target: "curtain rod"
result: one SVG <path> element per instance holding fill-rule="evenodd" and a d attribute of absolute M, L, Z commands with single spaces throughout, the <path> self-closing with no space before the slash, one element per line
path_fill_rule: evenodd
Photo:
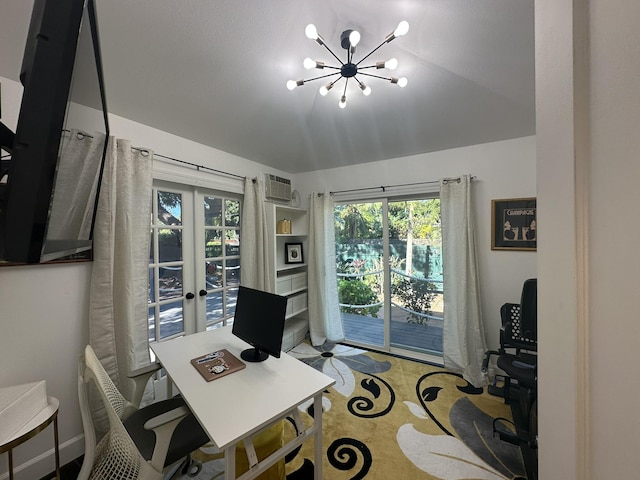
<path fill-rule="evenodd" d="M 337 191 L 328 192 L 332 195 L 342 193 L 362 191 L 380 189 L 385 192 L 387 188 L 392 188 L 409 186 L 422 185 L 435 184 L 440 183 L 440 180 L 436 180 L 434 181 L 429 181 L 408 183 L 391 185 L 386 185 L 372 187 L 368 187 L 353 189 L 349 189 Z M 451 178 L 446 178 L 442 180 L 445 182 L 454 182 L 452 181 L 460 182 L 461 177 L 455 177 Z M 471 179 L 473 181 L 478 177 L 472 176 Z"/>
<path fill-rule="evenodd" d="M 171 157 L 160 154 L 154 152 L 154 157 L 159 157 L 168 160 L 195 167 L 198 171 L 202 169 L 233 177 L 244 180 L 247 177 L 223 171 L 202 165 L 200 165 L 189 162 Z M 149 152 L 149 150 L 144 148 L 131 146 L 131 148 L 138 151 L 143 152 Z M 78 130 L 78 134 L 91 138 L 93 138 L 93 136 L 85 132 L 79 131 Z M 62 130 L 67 133 L 71 133 L 71 130 L 66 129 Z"/>
<path fill-rule="evenodd" d="M 196 164 L 182 160 L 155 153 L 154 152 L 154 157 L 159 157 L 164 159 L 173 161 L 195 167 L 198 171 L 202 169 L 229 176 L 237 178 L 243 180 L 247 177 L 223 171 L 209 167 L 201 165 Z M 137 148 L 136 146 L 132 148 Z"/>

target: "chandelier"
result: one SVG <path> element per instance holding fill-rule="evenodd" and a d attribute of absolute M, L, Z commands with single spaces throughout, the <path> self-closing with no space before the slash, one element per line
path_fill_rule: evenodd
<path fill-rule="evenodd" d="M 324 40 L 318 33 L 316 27 L 312 24 L 307 25 L 305 33 L 308 38 L 315 41 L 320 45 L 325 47 L 340 64 L 340 66 L 329 65 L 306 57 L 302 65 L 307 69 L 329 69 L 337 71 L 327 74 L 301 80 L 289 80 L 286 87 L 291 90 L 315 80 L 337 76 L 319 89 L 319 93 L 324 96 L 344 77 L 344 86 L 338 106 L 345 109 L 347 86 L 350 79 L 355 80 L 365 96 L 371 94 L 371 88 L 358 78 L 357 75 L 381 79 L 389 82 L 400 87 L 405 87 L 407 83 L 406 77 L 388 77 L 366 72 L 365 69 L 385 69 L 394 70 L 399 63 L 394 57 L 389 60 L 377 62 L 371 65 L 361 66 L 363 62 L 384 45 L 398 37 L 407 34 L 409 27 L 408 22 L 402 20 L 395 30 L 386 37 L 383 42 L 358 61 L 353 60 L 356 47 L 360 40 L 360 33 L 355 30 L 344 30 L 341 35 L 341 47 L 347 50 L 345 63 L 327 46 Z"/>

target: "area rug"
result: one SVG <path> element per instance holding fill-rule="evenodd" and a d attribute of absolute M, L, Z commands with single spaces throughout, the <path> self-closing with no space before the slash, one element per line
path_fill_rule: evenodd
<path fill-rule="evenodd" d="M 318 348 L 303 343 L 288 353 L 331 377 L 337 381 L 323 396 L 323 447 L 326 452 L 323 462 L 323 478 L 328 480 L 367 479 L 510 480 L 527 479 L 519 448 L 493 437 L 492 422 L 496 417 L 511 418 L 510 408 L 500 399 L 472 386 L 458 375 L 436 366 L 338 344 L 327 344 Z M 313 442 L 309 441 L 288 456 L 286 466 L 287 480 L 313 479 Z M 205 447 L 195 455 L 205 463 L 198 480 L 222 479 L 223 460 L 212 454 L 214 447 Z M 305 425 L 311 425 L 314 414 L 311 402 L 300 407 Z M 294 422 L 286 422 L 285 433 L 288 439 L 295 435 Z"/>

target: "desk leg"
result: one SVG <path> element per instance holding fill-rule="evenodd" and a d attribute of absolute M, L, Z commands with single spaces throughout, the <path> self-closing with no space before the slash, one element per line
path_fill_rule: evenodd
<path fill-rule="evenodd" d="M 9 449 L 8 451 L 9 475 L 9 480 L 13 480 L 14 476 L 13 475 L 13 464 L 12 449 Z"/>
<path fill-rule="evenodd" d="M 315 430 L 314 447 L 315 452 L 314 471 L 314 476 L 315 480 L 322 480 L 323 447 L 322 436 L 322 391 L 314 397 L 314 426 Z"/>
<path fill-rule="evenodd" d="M 57 412 L 54 418 L 54 446 L 55 456 L 56 478 L 57 480 L 61 480 L 60 468 L 59 445 L 58 425 Z"/>
<path fill-rule="evenodd" d="M 236 452 L 235 443 L 225 449 L 224 453 L 225 455 L 225 480 L 236 480 L 235 463 L 235 458 Z"/>

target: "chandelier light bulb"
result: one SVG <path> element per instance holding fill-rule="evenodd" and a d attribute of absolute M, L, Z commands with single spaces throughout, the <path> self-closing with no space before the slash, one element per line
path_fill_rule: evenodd
<path fill-rule="evenodd" d="M 371 88 L 363 83 L 361 82 L 360 81 L 359 85 L 362 91 L 365 96 L 369 96 L 371 92 Z"/>
<path fill-rule="evenodd" d="M 329 90 L 333 87 L 333 83 L 329 83 L 326 85 L 322 85 L 324 86 L 320 87 L 319 92 L 322 96 L 326 96 Z"/>
<path fill-rule="evenodd" d="M 305 29 L 305 34 L 309 39 L 313 40 L 317 40 L 318 38 L 318 33 L 316 27 L 312 24 L 308 24 Z"/>
<path fill-rule="evenodd" d="M 403 88 L 407 85 L 408 81 L 406 77 L 401 77 L 397 82 L 399 87 Z"/>
<path fill-rule="evenodd" d="M 391 59 L 385 62 L 384 63 L 385 68 L 387 68 L 391 70 L 395 70 L 397 68 L 398 64 L 398 60 L 395 58 L 391 58 Z"/>
<path fill-rule="evenodd" d="M 351 46 L 354 47 L 359 43 L 361 37 L 359 32 L 354 30 L 350 33 L 349 37 L 349 41 Z"/>
<path fill-rule="evenodd" d="M 303 64 L 304 68 L 307 69 L 312 69 L 316 67 L 316 61 L 308 57 L 304 59 Z"/>
<path fill-rule="evenodd" d="M 294 80 L 291 80 L 287 81 L 286 85 L 289 90 L 294 90 L 296 87 L 301 86 L 304 84 L 304 80 L 300 80 L 296 81 Z"/>
<path fill-rule="evenodd" d="M 399 23 L 397 27 L 394 31 L 393 33 L 394 37 L 397 37 L 405 35 L 408 31 L 409 30 L 409 26 L 408 22 L 403 20 Z"/>
<path fill-rule="evenodd" d="M 340 108 L 343 109 L 346 107 L 346 97 L 347 96 L 343 95 L 340 100 L 338 105 L 339 105 Z"/>

